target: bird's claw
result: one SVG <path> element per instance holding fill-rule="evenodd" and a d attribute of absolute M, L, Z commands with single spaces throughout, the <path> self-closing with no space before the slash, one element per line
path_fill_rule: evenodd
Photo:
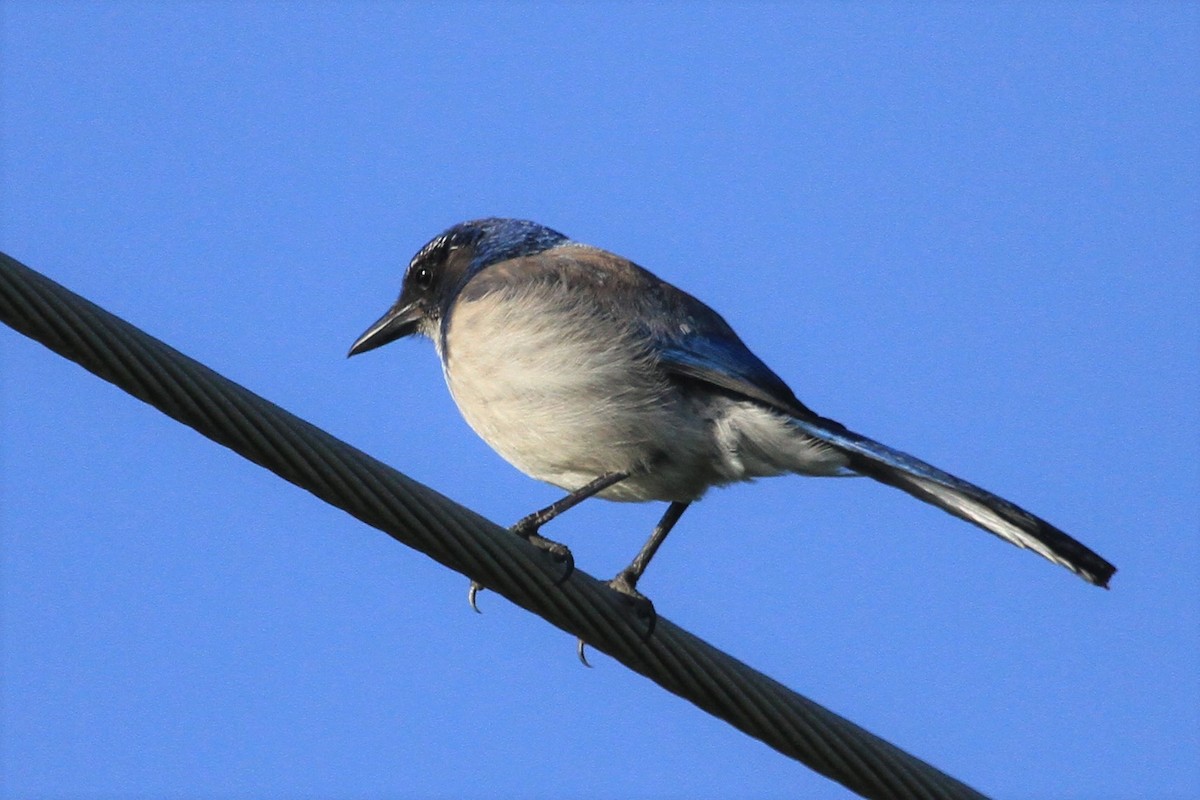
<path fill-rule="evenodd" d="M 577 639 L 577 656 L 582 665 L 590 669 L 592 665 L 588 662 L 585 651 L 586 645 L 585 641 L 581 637 Z"/>
<path fill-rule="evenodd" d="M 549 554 L 558 562 L 564 565 L 563 572 L 555 581 L 555 585 L 561 585 L 571 576 L 574 570 L 574 561 L 573 554 L 565 545 L 543 537 L 536 532 L 536 528 L 520 522 L 510 528 L 511 532 L 521 537 L 539 549 Z M 482 613 L 477 604 L 477 594 L 486 588 L 478 581 L 472 580 L 468 592 L 468 601 L 472 609 L 477 613 Z"/>
<path fill-rule="evenodd" d="M 531 544 L 548 553 L 557 561 L 563 565 L 563 572 L 555 581 L 555 585 L 561 585 L 570 577 L 574 570 L 574 561 L 573 554 L 565 545 L 543 537 L 535 532 L 531 533 L 524 533 L 518 530 L 513 531 L 521 535 Z"/>
<path fill-rule="evenodd" d="M 657 613 L 651 600 L 637 590 L 634 582 L 626 572 L 622 572 L 609 583 L 610 588 L 619 593 L 623 602 L 632 607 L 638 618 L 646 621 L 646 628 L 642 636 L 642 641 L 647 642 L 653 634 L 656 626 Z M 586 667 L 592 668 L 586 656 L 586 643 L 580 636 L 577 640 L 577 655 L 581 663 Z"/>
<path fill-rule="evenodd" d="M 468 592 L 468 600 L 471 607 L 476 613 L 483 614 L 477 604 L 477 598 L 478 592 L 486 588 L 478 581 L 472 580 Z"/>

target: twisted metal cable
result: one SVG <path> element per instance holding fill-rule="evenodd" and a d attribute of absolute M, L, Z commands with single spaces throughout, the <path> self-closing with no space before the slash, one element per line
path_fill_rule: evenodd
<path fill-rule="evenodd" d="M 983 795 L 713 647 L 661 617 L 650 639 L 643 641 L 644 624 L 604 583 L 577 569 L 559 586 L 560 566 L 524 540 L 227 379 L 0 252 L 0 320 L 211 439 L 450 568 L 467 575 L 704 710 L 866 798 L 931 798 L 955 800 Z"/>

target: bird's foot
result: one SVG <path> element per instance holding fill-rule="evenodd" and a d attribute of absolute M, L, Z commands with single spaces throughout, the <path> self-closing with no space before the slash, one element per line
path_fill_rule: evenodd
<path fill-rule="evenodd" d="M 546 538 L 537 533 L 536 526 L 528 524 L 528 518 L 510 528 L 510 532 L 520 536 L 539 549 L 550 554 L 555 561 L 563 565 L 563 572 L 555 581 L 555 585 L 561 585 L 570 577 L 574 570 L 574 561 L 573 554 L 565 545 Z M 478 613 L 482 613 L 477 604 L 478 593 L 486 588 L 478 581 L 472 580 L 468 592 L 468 600 L 472 609 Z"/>
<path fill-rule="evenodd" d="M 632 607 L 638 618 L 645 621 L 646 628 L 642 636 L 643 643 L 648 641 L 653 634 L 656 625 L 657 615 L 653 603 L 644 595 L 636 589 L 636 581 L 628 570 L 620 572 L 608 585 L 621 595 L 622 602 Z M 586 656 L 586 642 L 580 637 L 577 641 L 577 656 L 582 664 L 586 667 L 591 667 Z"/>
<path fill-rule="evenodd" d="M 645 621 L 646 625 L 643 641 L 647 640 L 652 636 L 657 620 L 657 614 L 652 601 L 636 589 L 636 580 L 628 570 L 624 570 L 608 583 L 611 588 L 623 596 L 623 600 L 632 607 L 638 618 Z"/>
<path fill-rule="evenodd" d="M 574 559 L 572 553 L 565 545 L 546 538 L 537 533 L 536 528 L 527 531 L 521 522 L 510 530 L 536 547 L 551 555 L 555 561 L 562 565 L 563 572 L 555 581 L 555 585 L 561 585 L 570 577 L 574 570 Z"/>

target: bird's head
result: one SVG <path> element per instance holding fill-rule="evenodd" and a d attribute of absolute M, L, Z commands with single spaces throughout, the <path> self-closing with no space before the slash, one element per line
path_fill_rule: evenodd
<path fill-rule="evenodd" d="M 397 339 L 417 333 L 436 339 L 441 322 L 459 292 L 469 279 L 487 266 L 511 259 L 535 254 L 567 242 L 568 237 L 532 221 L 500 218 L 487 218 L 457 224 L 425 244 L 412 258 L 404 276 L 400 296 L 393 306 L 355 341 L 349 352 L 351 356 L 374 349 Z"/>

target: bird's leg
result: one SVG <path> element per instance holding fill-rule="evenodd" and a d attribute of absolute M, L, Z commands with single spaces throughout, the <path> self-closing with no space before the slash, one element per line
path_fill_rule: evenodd
<path fill-rule="evenodd" d="M 649 638 L 653 633 L 657 617 L 654 607 L 651 601 L 637 590 L 637 583 L 655 554 L 669 533 L 691 503 L 676 501 L 671 503 L 650 536 L 632 562 L 609 583 L 610 587 L 627 597 L 640 616 L 647 620 L 647 627 L 645 638 Z M 584 651 L 584 642 L 580 638 L 577 648 L 577 654 L 584 666 L 589 666 Z"/>
<path fill-rule="evenodd" d="M 564 572 L 557 582 L 561 584 L 570 576 L 574 569 L 573 555 L 566 546 L 541 536 L 538 532 L 540 527 L 574 506 L 628 477 L 630 472 L 610 472 L 600 476 L 548 506 L 532 513 L 518 521 L 510 530 L 535 546 L 549 553 L 565 564 Z M 472 581 L 469 591 L 468 600 L 474 611 L 479 612 L 476 602 L 477 593 L 484 588 L 478 581 Z"/>
<path fill-rule="evenodd" d="M 674 501 L 670 505 L 639 552 L 628 566 L 617 575 L 610 583 L 611 587 L 629 596 L 650 602 L 636 590 L 636 586 L 649 563 L 669 533 L 690 504 L 689 502 Z"/>
<path fill-rule="evenodd" d="M 565 574 L 559 579 L 559 584 L 573 572 L 573 557 L 568 549 L 560 543 L 542 537 L 538 532 L 540 527 L 581 502 L 599 493 L 629 476 L 629 472 L 613 472 L 602 475 L 550 505 L 523 518 L 510 528 L 512 532 L 524 538 L 532 544 L 550 553 L 566 564 Z"/>
<path fill-rule="evenodd" d="M 523 518 L 510 528 L 511 531 L 527 539 L 535 535 L 541 526 L 583 501 L 599 493 L 629 476 L 630 472 L 611 472 L 602 475 L 550 505 Z"/>

